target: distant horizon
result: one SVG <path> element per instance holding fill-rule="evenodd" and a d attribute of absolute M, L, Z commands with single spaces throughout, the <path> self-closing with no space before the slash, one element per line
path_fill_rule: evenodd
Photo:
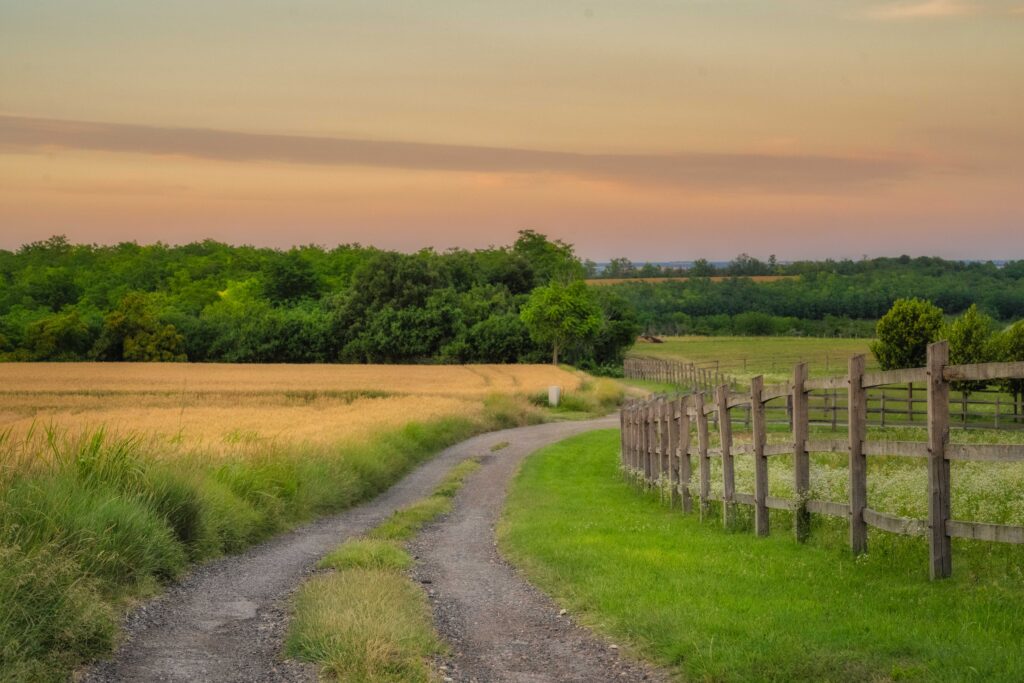
<path fill-rule="evenodd" d="M 580 260 L 591 260 L 599 266 L 608 265 L 612 259 L 625 258 L 638 265 L 650 264 L 667 267 L 684 267 L 702 259 L 715 266 L 726 265 L 744 253 L 766 263 L 774 255 L 778 263 L 782 265 L 803 261 L 856 261 L 907 256 L 911 258 L 940 258 L 944 260 L 967 263 L 982 263 L 991 262 L 998 265 L 1024 259 L 1024 255 L 1019 257 L 1005 256 L 1000 258 L 944 256 L 937 254 L 913 254 L 901 253 L 861 254 L 853 256 L 826 255 L 818 257 L 791 258 L 777 253 L 761 254 L 742 251 L 726 256 L 714 256 L 696 255 L 691 258 L 651 258 L 635 257 L 624 254 L 608 254 L 597 257 L 583 253 L 579 244 L 569 242 Z M 316 243 L 310 242 L 287 244 L 260 244 L 248 242 L 233 242 L 210 237 L 185 241 L 130 239 L 104 242 L 95 240 L 75 240 L 63 233 L 54 233 L 11 246 L 0 234 L 0 250 L 15 252 L 27 245 L 63 236 L 72 245 L 96 245 L 102 247 L 116 246 L 121 243 L 133 243 L 142 246 L 151 246 L 159 243 L 174 248 L 203 242 L 208 240 L 234 247 L 247 247 L 287 251 L 293 248 L 316 247 L 329 250 L 344 246 L 357 246 L 411 254 L 426 249 L 432 249 L 439 253 L 452 249 L 465 249 L 469 250 L 508 247 L 515 241 L 515 233 L 505 242 L 478 246 L 448 245 L 441 247 L 426 245 L 404 249 L 385 247 L 367 242 Z M 550 239 L 561 239 L 554 235 L 543 233 Z"/>

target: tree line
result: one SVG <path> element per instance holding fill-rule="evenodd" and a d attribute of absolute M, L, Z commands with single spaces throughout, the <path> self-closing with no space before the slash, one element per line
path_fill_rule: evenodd
<path fill-rule="evenodd" d="M 623 296 L 636 310 L 641 323 L 648 332 L 666 334 L 802 335 L 815 336 L 871 336 L 875 322 L 890 309 L 897 299 L 916 297 L 929 300 L 949 314 L 963 313 L 972 305 L 977 305 L 980 311 L 1003 323 L 1024 318 L 1024 261 L 1009 262 L 1000 267 L 992 263 L 969 263 L 924 257 L 881 258 L 858 261 L 805 261 L 775 266 L 771 273 L 794 276 L 788 279 L 757 283 L 744 276 L 764 274 L 768 265 L 742 254 L 723 272 L 708 264 L 706 270 L 692 269 L 682 272 L 692 278 L 688 281 L 630 282 L 605 286 Z M 710 280 L 711 274 L 735 276 L 722 281 Z"/>
<path fill-rule="evenodd" d="M 430 362 L 539 362 L 556 358 L 596 370 L 615 367 L 640 330 L 631 307 L 616 293 L 582 286 L 585 269 L 571 246 L 532 231 L 522 231 L 513 245 L 477 250 L 423 251 L 407 254 L 348 244 L 329 249 L 311 245 L 282 250 L 229 245 L 210 240 L 179 246 L 125 243 L 109 246 L 72 244 L 59 236 L 0 253 L 0 359 L 10 361 L 156 361 L 417 363 Z"/>

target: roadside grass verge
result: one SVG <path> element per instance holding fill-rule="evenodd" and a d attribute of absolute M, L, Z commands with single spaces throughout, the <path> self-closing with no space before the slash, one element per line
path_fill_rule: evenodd
<path fill-rule="evenodd" d="M 431 613 L 424 591 L 404 573 L 413 563 L 413 559 L 400 543 L 411 538 L 424 526 L 451 510 L 454 497 L 468 476 L 481 467 L 477 459 L 469 459 L 453 467 L 431 495 L 397 511 L 362 538 L 350 539 L 325 556 L 318 565 L 325 572 L 307 581 L 297 592 L 285 647 L 286 655 L 321 665 L 321 676 L 340 681 L 364 683 L 425 683 L 433 679 L 428 657 L 444 651 L 444 645 L 434 630 Z"/>
<path fill-rule="evenodd" d="M 475 433 L 537 421 L 536 412 L 525 399 L 511 400 L 493 399 L 498 411 L 485 410 L 483 418 L 448 417 L 425 423 L 411 423 L 356 445 L 277 444 L 239 458 L 209 460 L 198 455 L 163 458 L 148 450 L 149 442 L 135 437 L 110 438 L 102 430 L 77 436 L 51 431 L 41 436 L 42 451 L 27 462 L 27 445 L 0 433 L 0 681 L 64 681 L 75 667 L 111 652 L 117 640 L 119 614 L 134 602 L 157 592 L 194 563 L 239 550 L 319 515 L 339 511 L 376 495 L 432 454 Z"/>
<path fill-rule="evenodd" d="M 499 534 L 502 551 L 534 581 L 588 625 L 677 672 L 681 680 L 756 681 L 1016 681 L 1024 678 L 1024 621 L 1024 579 L 1020 552 L 1012 562 L 1006 548 L 991 549 L 995 544 L 962 543 L 954 549 L 956 568 L 952 580 L 928 582 L 924 541 L 872 531 L 869 554 L 855 560 L 845 548 L 843 524 L 816 525 L 810 544 L 797 545 L 788 524 L 773 522 L 773 534 L 767 539 L 723 530 L 717 518 L 705 523 L 660 504 L 657 494 L 641 495 L 619 475 L 617 429 L 580 435 L 540 451 L 526 461 L 512 488 Z"/>
<path fill-rule="evenodd" d="M 555 407 L 548 407 L 548 392 L 542 391 L 529 395 L 530 402 L 539 407 L 543 407 L 553 418 L 567 420 L 600 417 L 608 414 L 621 404 L 625 393 L 622 384 L 618 381 L 606 378 L 588 378 L 582 381 L 576 390 L 564 391 L 561 395 L 559 405 Z"/>

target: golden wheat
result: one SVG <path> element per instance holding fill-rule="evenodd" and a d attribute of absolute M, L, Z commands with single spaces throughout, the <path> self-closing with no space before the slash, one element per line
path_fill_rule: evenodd
<path fill-rule="evenodd" d="M 526 394 L 557 384 L 571 391 L 579 386 L 581 377 L 552 366 L 459 366 L 148 364 L 0 364 L 0 431 L 7 433 L 8 442 L 33 441 L 48 427 L 73 435 L 102 428 L 112 435 L 134 435 L 144 438 L 155 455 L 200 454 L 206 457 L 218 457 L 288 445 L 331 445 L 366 440 L 380 431 L 448 416 L 475 417 L 481 413 L 483 397 L 495 394 Z"/>

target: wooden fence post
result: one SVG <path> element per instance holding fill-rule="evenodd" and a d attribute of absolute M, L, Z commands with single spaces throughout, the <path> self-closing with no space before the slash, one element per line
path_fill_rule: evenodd
<path fill-rule="evenodd" d="M 637 465 L 636 476 L 638 485 L 643 485 L 645 481 L 647 441 L 648 436 L 647 423 L 647 401 L 643 401 L 638 407 L 638 442 Z"/>
<path fill-rule="evenodd" d="M 728 528 L 732 523 L 735 486 L 734 477 L 734 464 L 731 452 L 732 435 L 728 404 L 728 387 L 719 384 L 716 389 L 716 401 L 722 458 L 723 493 L 722 507 L 723 525 Z"/>
<path fill-rule="evenodd" d="M 707 517 L 709 509 L 710 486 L 709 434 L 707 417 L 704 411 L 704 397 L 702 392 L 697 392 L 694 396 L 694 405 L 697 422 L 698 440 L 700 517 L 702 521 Z"/>
<path fill-rule="evenodd" d="M 755 530 L 757 535 L 766 537 L 769 533 L 769 517 L 766 502 L 768 491 L 768 463 L 764 453 L 766 438 L 765 411 L 762 396 L 764 382 L 763 376 L 759 375 L 751 379 L 751 406 L 748 414 L 752 421 L 752 440 L 755 471 Z"/>
<path fill-rule="evenodd" d="M 619 410 L 620 424 L 620 466 L 622 469 L 626 469 L 627 446 L 627 439 L 626 418 L 627 410 L 625 406 Z"/>
<path fill-rule="evenodd" d="M 948 364 L 949 356 L 948 342 L 944 341 L 928 345 L 927 366 L 928 383 L 927 390 L 929 468 L 929 520 L 930 578 L 936 579 L 949 577 L 952 573 L 951 544 L 946 528 L 946 523 L 950 516 L 950 464 L 944 455 L 949 438 L 949 385 L 943 377 L 943 367 Z"/>
<path fill-rule="evenodd" d="M 658 484 L 660 498 L 664 499 L 665 492 L 662 479 L 666 476 L 668 461 L 668 444 L 669 440 L 668 435 L 667 412 L 667 402 L 664 397 L 660 397 L 657 402 L 656 407 L 656 413 L 658 437 L 657 445 L 658 469 L 656 480 Z"/>
<path fill-rule="evenodd" d="M 867 479 L 866 458 L 863 452 L 863 444 L 866 434 L 866 393 L 862 386 L 862 381 L 865 365 L 865 357 L 860 355 L 849 358 L 848 393 L 849 478 L 849 525 L 849 537 L 851 549 L 856 555 L 867 552 L 867 526 L 864 520 L 864 511 L 867 506 Z"/>
<path fill-rule="evenodd" d="M 794 366 L 791 398 L 792 412 L 792 432 L 794 447 L 794 486 L 797 502 L 794 512 L 794 523 L 796 539 L 800 542 L 805 542 L 810 535 L 810 517 L 806 503 L 809 496 L 810 480 L 810 462 L 806 447 L 809 425 L 808 395 L 804 386 L 808 373 L 807 364 L 801 363 Z"/>
<path fill-rule="evenodd" d="M 680 471 L 680 463 L 678 458 L 679 434 L 680 419 L 677 413 L 680 403 L 679 399 L 668 400 L 665 407 L 667 424 L 668 445 L 666 454 L 669 477 L 669 505 L 674 508 L 679 491 Z"/>
<path fill-rule="evenodd" d="M 650 400 L 647 406 L 647 433 L 645 461 L 645 485 L 649 488 L 653 480 L 653 471 L 654 453 L 656 445 L 656 427 L 655 418 L 655 400 Z"/>
<path fill-rule="evenodd" d="M 679 432 L 679 447 L 680 491 L 683 513 L 692 513 L 692 496 L 690 488 L 692 479 L 692 460 L 689 452 L 691 443 L 690 428 L 690 421 L 688 410 L 691 403 L 691 397 L 681 397 L 678 402 L 680 415 Z"/>

